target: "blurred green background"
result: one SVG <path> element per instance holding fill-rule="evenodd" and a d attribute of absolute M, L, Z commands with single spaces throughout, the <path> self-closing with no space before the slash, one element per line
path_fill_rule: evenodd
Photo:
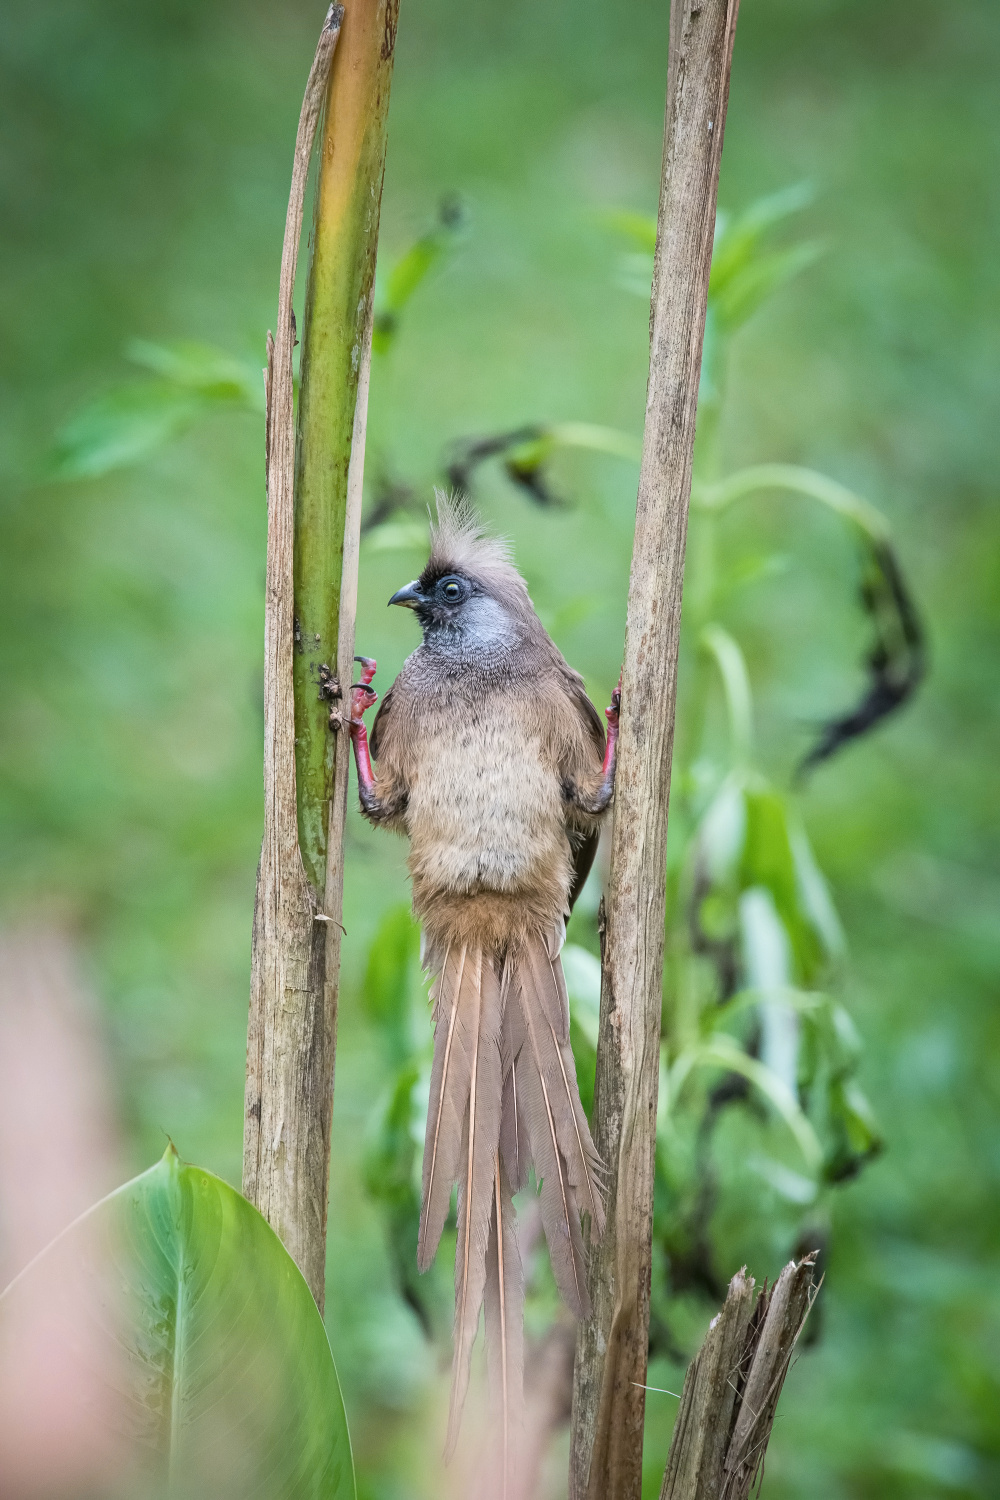
<path fill-rule="evenodd" d="M 988 0 L 743 0 L 719 200 L 732 213 L 794 182 L 814 186 L 797 231 L 823 242 L 823 254 L 758 313 L 736 337 L 716 452 L 722 472 L 762 460 L 810 464 L 867 496 L 885 512 L 929 635 L 929 679 L 904 711 L 820 769 L 794 796 L 848 935 L 840 993 L 865 1042 L 859 1074 L 885 1134 L 885 1151 L 835 1196 L 821 1331 L 790 1376 L 767 1461 L 767 1497 L 984 1496 L 1000 1492 L 1000 1114 L 998 744 L 1000 581 L 997 514 L 1000 183 L 1000 10 Z M 135 466 L 73 485 L 45 478 L 53 436 L 88 400 L 131 377 L 122 352 L 130 340 L 198 339 L 257 365 L 273 318 L 292 140 L 322 6 L 254 0 L 37 0 L 0 15 L 2 249 L 0 651 L 0 877 L 5 912 L 48 911 L 77 928 L 103 1000 L 130 1166 L 149 1166 L 169 1132 L 184 1156 L 238 1183 L 251 911 L 261 825 L 264 508 L 262 423 L 250 411 L 220 412 Z M 641 433 L 648 313 L 621 277 L 623 244 L 608 211 L 656 212 L 666 60 L 667 3 L 402 1 L 379 263 L 403 253 L 451 193 L 465 204 L 464 228 L 408 306 L 391 353 L 372 374 L 368 478 L 415 483 L 422 503 L 456 439 L 536 421 L 585 421 Z M 395 1288 L 382 1220 L 364 1190 L 360 1155 L 372 1100 L 387 1084 L 385 1055 L 359 1000 L 377 923 L 406 897 L 404 847 L 351 818 L 333 1156 L 328 1316 L 366 1494 L 388 1500 L 430 1493 L 412 1466 L 427 1401 L 448 1377 Z M 773 496 L 740 510 L 717 543 L 729 556 L 792 556 L 728 598 L 724 622 L 741 639 L 754 683 L 758 765 L 784 789 L 821 720 L 859 697 L 866 635 L 852 550 L 824 517 Z M 603 705 L 620 664 L 636 468 L 618 457 L 561 456 L 552 483 L 571 505 L 541 509 L 494 469 L 483 470 L 476 497 L 489 521 L 511 536 L 542 616 Z M 363 548 L 358 648 L 377 656 L 383 689 L 416 641 L 413 624 L 383 601 L 419 570 L 420 552 L 389 539 Z M 715 1226 L 717 1273 L 774 1274 L 791 1247 L 742 1233 L 739 1215 Z M 654 1494 L 676 1403 L 651 1392 L 648 1465 Z"/>

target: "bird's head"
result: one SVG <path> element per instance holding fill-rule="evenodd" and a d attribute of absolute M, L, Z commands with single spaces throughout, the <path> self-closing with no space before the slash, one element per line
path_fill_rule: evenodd
<path fill-rule="evenodd" d="M 387 602 L 413 609 L 422 627 L 425 645 L 439 652 L 468 659 L 480 654 L 492 656 L 514 649 L 533 628 L 540 628 L 523 580 L 512 563 L 505 543 L 484 535 L 479 522 L 464 502 L 457 502 L 438 492 L 438 521 L 432 525 L 432 553 L 420 577 L 397 591 Z"/>

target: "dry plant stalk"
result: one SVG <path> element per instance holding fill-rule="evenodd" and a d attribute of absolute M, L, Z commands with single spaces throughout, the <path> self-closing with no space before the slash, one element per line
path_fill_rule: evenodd
<path fill-rule="evenodd" d="M 595 1142 L 609 1169 L 609 1222 L 601 1242 L 591 1248 L 588 1280 L 595 1314 L 580 1330 L 575 1371 L 570 1490 L 573 1500 L 639 1500 L 648 1336 L 655 1132 L 664 940 L 666 840 L 683 573 L 697 401 L 720 164 L 738 0 L 672 0 L 666 122 L 651 310 L 651 351 L 634 548 L 629 591 L 611 868 L 606 901 L 601 1012 L 595 1095 Z"/>
<path fill-rule="evenodd" d="M 269 340 L 266 376 L 268 532 L 265 644 L 265 823 L 254 920 L 244 1133 L 243 1190 L 279 1234 L 323 1309 L 329 1167 L 343 886 L 342 847 L 347 781 L 347 737 L 329 734 L 329 710 L 350 677 L 354 645 L 358 550 L 375 260 L 398 0 L 353 0 L 330 7 L 307 85 L 299 123 L 283 252 L 275 340 Z M 324 106 L 312 255 L 303 336 L 302 378 L 297 443 L 291 366 L 295 332 L 292 302 L 310 158 Z"/>
<path fill-rule="evenodd" d="M 659 1500 L 747 1500 L 762 1471 L 777 1404 L 798 1338 L 818 1290 L 813 1281 L 815 1254 L 786 1266 L 773 1288 L 764 1287 L 754 1304 L 754 1282 L 743 1269 L 731 1281 L 726 1302 L 714 1321 L 686 1376 Z"/>

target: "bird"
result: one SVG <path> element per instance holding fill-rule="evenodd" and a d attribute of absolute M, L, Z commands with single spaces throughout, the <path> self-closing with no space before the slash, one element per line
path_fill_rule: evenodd
<path fill-rule="evenodd" d="M 351 687 L 349 719 L 362 813 L 372 824 L 408 836 L 414 914 L 421 924 L 424 967 L 432 977 L 434 1044 L 423 1165 L 417 1266 L 424 1272 L 433 1261 L 458 1184 L 453 1373 L 445 1457 L 455 1449 L 481 1310 L 484 1306 L 488 1377 L 500 1411 L 505 1481 L 523 1398 L 523 1279 L 513 1198 L 534 1170 L 552 1269 L 563 1298 L 578 1318 L 590 1316 L 580 1216 L 588 1217 L 595 1240 L 604 1229 L 603 1168 L 581 1103 L 569 1031 L 569 1005 L 560 956 L 568 916 L 595 858 L 600 826 L 613 797 L 621 682 L 613 695 L 605 729 L 578 673 L 569 666 L 542 625 L 506 542 L 487 533 L 467 500 L 438 491 L 428 561 L 419 578 L 396 591 L 388 603 L 413 610 L 423 637 L 383 699 L 369 737 L 363 716 L 377 701 L 374 658 L 360 657 L 360 681 Z"/>

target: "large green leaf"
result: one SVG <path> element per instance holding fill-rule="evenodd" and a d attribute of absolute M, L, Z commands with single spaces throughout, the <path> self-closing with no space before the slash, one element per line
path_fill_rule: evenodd
<path fill-rule="evenodd" d="M 12 1357 L 11 1330 L 30 1336 L 31 1322 L 43 1308 L 45 1329 L 65 1329 L 65 1349 L 56 1351 L 55 1367 L 76 1377 L 61 1380 L 62 1395 L 112 1430 L 119 1447 L 117 1494 L 198 1500 L 355 1500 L 353 1466 L 342 1396 L 325 1328 L 307 1285 L 283 1245 L 257 1210 L 218 1177 L 182 1163 L 171 1145 L 159 1164 L 104 1199 L 54 1241 L 0 1296 L 0 1326 Z"/>

